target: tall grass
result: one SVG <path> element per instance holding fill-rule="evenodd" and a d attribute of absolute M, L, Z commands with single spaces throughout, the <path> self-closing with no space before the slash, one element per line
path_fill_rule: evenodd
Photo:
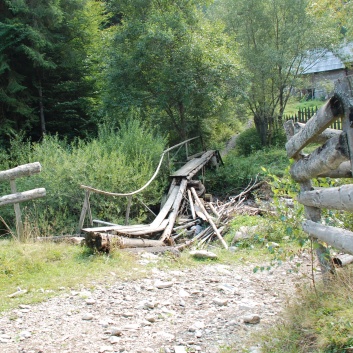
<path fill-rule="evenodd" d="M 80 188 L 81 184 L 108 191 L 122 193 L 136 190 L 146 183 L 153 174 L 166 143 L 165 139 L 154 131 L 137 120 L 131 120 L 118 130 L 110 128 L 106 125 L 101 126 L 97 138 L 87 141 L 78 139 L 72 143 L 61 140 L 56 136 L 46 136 L 42 142 L 33 144 L 19 138 L 12 141 L 12 146 L 7 155 L 0 160 L 0 170 L 31 162 L 39 161 L 42 166 L 42 173 L 33 176 L 17 179 L 16 183 L 19 191 L 24 191 L 39 187 L 46 187 L 47 197 L 21 205 L 24 215 L 42 234 L 55 234 L 74 233 L 77 226 L 84 198 L 84 191 Z M 91 204 L 93 217 L 113 222 L 122 222 L 127 202 L 125 197 L 115 198 L 95 194 L 91 194 Z M 147 204 L 152 205 L 158 204 L 166 185 L 167 170 L 164 168 L 157 179 L 144 191 L 137 196 Z M 147 217 L 146 210 L 134 198 L 130 216 L 140 222 Z M 9 206 L 0 209 L 1 215 L 9 225 L 13 225 L 13 208 Z M 10 193 L 8 183 L 0 183 L 0 190 L 2 195 Z"/>
<path fill-rule="evenodd" d="M 353 316 L 353 273 L 352 266 L 339 271 L 337 276 L 328 284 L 321 283 L 315 292 L 312 288 L 302 289 L 298 294 L 295 302 L 292 302 L 286 311 L 285 316 L 281 322 L 269 332 L 262 336 L 262 353 L 343 353 L 350 352 L 353 346 L 353 324 L 352 320 Z"/>

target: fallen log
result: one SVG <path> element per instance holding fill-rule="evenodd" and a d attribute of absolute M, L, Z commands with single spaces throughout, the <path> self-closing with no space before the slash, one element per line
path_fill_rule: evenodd
<path fill-rule="evenodd" d="M 163 246 L 161 247 L 148 247 L 142 248 L 144 247 L 138 248 L 126 248 L 120 249 L 120 251 L 136 253 L 142 253 L 144 252 L 156 254 L 160 253 L 164 253 L 169 252 L 176 256 L 180 256 L 180 252 L 178 251 L 177 247 L 169 246 Z"/>
<path fill-rule="evenodd" d="M 138 238 L 130 238 L 112 234 L 96 232 L 90 232 L 86 234 L 85 241 L 87 246 L 94 249 L 101 251 L 109 252 L 112 247 L 120 248 L 155 247 L 159 247 L 164 246 L 164 242 L 157 240 L 153 240 Z"/>
<path fill-rule="evenodd" d="M 82 245 L 85 240 L 85 238 L 80 236 L 64 235 L 62 236 L 58 236 L 42 237 L 38 237 L 37 236 L 36 241 L 41 242 L 53 242 L 55 243 L 66 242 L 71 244 Z"/>

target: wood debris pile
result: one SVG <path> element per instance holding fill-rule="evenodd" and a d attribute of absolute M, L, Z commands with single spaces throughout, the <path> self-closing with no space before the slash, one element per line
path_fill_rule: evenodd
<path fill-rule="evenodd" d="M 203 247 L 213 240 L 218 240 L 226 250 L 228 246 L 223 237 L 229 222 L 236 213 L 240 213 L 246 206 L 242 205 L 248 194 L 255 188 L 259 187 L 260 183 L 253 183 L 237 196 L 230 197 L 224 202 L 217 201 L 213 202 L 211 195 L 205 193 L 205 187 L 200 181 L 183 178 L 173 178 L 165 204 L 161 207 L 160 211 L 152 223 L 145 225 L 112 225 L 100 227 L 82 229 L 85 235 L 87 245 L 100 251 L 108 252 L 112 247 L 127 248 L 136 251 L 147 251 L 151 252 L 178 251 L 190 246 Z M 251 208 L 247 212 L 259 212 L 258 208 Z"/>

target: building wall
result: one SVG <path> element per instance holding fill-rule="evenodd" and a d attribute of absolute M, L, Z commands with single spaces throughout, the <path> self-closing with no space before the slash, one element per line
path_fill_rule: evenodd
<path fill-rule="evenodd" d="M 353 75 L 353 69 L 339 69 L 341 70 L 336 70 L 321 72 L 310 74 L 308 74 L 308 81 L 306 86 L 307 88 L 306 90 L 308 94 L 312 96 L 312 98 L 319 99 L 326 99 L 330 97 L 333 93 L 334 87 L 334 82 L 338 79 L 344 78 L 348 75 Z"/>

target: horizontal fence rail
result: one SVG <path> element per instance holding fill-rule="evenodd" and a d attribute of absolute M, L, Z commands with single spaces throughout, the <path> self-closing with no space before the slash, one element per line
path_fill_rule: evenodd
<path fill-rule="evenodd" d="M 17 189 L 15 179 L 22 177 L 30 176 L 41 172 L 41 166 L 39 162 L 34 162 L 16 167 L 5 171 L 0 171 L 0 181 L 9 181 L 11 189 L 12 194 L 7 195 L 0 197 L 0 206 L 8 205 L 13 203 L 16 219 L 16 225 L 17 237 L 22 240 L 24 236 L 23 231 L 23 225 L 21 217 L 21 212 L 19 204 L 21 202 L 27 201 L 40 198 L 46 196 L 46 191 L 44 188 L 40 188 L 22 192 L 17 192 Z"/>

